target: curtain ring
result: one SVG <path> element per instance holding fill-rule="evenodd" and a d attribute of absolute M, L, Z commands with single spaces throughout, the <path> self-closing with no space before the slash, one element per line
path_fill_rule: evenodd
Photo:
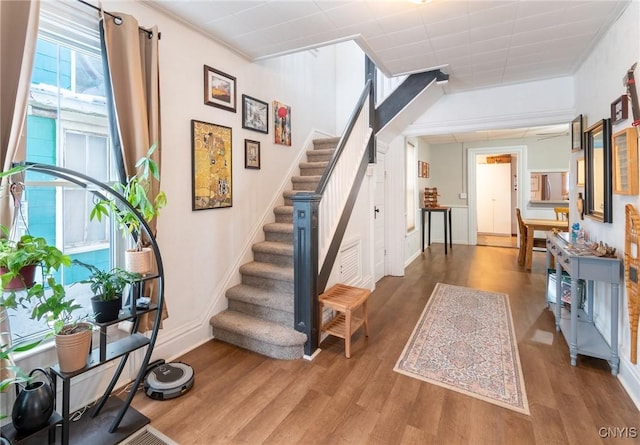
<path fill-rule="evenodd" d="M 123 19 L 121 17 L 117 16 L 115 16 L 113 20 L 116 25 L 121 25 L 123 23 Z"/>

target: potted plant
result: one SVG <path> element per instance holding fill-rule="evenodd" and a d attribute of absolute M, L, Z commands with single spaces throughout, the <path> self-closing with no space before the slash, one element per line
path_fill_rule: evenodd
<path fill-rule="evenodd" d="M 125 288 L 143 277 L 141 274 L 115 267 L 108 271 L 102 270 L 93 265 L 74 260 L 73 263 L 87 268 L 90 272 L 89 278 L 79 281 L 81 283 L 90 284 L 90 288 L 94 295 L 91 299 L 92 306 L 94 313 L 95 321 L 101 323 L 106 323 L 117 319 L 122 305 L 122 295 Z"/>
<path fill-rule="evenodd" d="M 61 266 L 70 264 L 68 258 L 54 246 L 49 245 L 44 237 L 37 237 L 27 234 L 22 235 L 20 239 L 16 241 L 10 239 L 8 229 L 0 224 L 0 230 L 4 236 L 0 238 L 0 273 L 2 290 L 17 290 L 31 287 L 34 283 L 36 266 L 41 265 L 46 268 L 56 270 Z"/>
<path fill-rule="evenodd" d="M 92 317 L 78 313 L 82 306 L 72 298 L 67 296 L 63 284 L 57 283 L 53 275 L 48 275 L 45 281 L 51 291 L 46 293 L 44 283 L 37 283 L 31 288 L 27 290 L 26 296 L 22 296 L 17 302 L 26 308 L 32 306 L 31 318 L 38 320 L 44 319 L 53 329 L 59 367 L 62 372 L 73 372 L 85 366 L 91 344 L 91 336 L 93 328 Z"/>
<path fill-rule="evenodd" d="M 159 181 L 159 169 L 157 164 L 151 157 L 156 148 L 155 142 L 149 149 L 144 157 L 138 160 L 136 164 L 136 174 L 128 178 L 125 184 L 115 184 L 114 189 L 123 195 L 123 196 L 132 207 L 139 212 L 147 223 L 152 221 L 166 204 L 166 194 L 160 190 L 152 202 L 148 196 L 153 180 Z M 116 200 L 100 199 L 95 202 L 89 217 L 101 221 L 103 217 L 114 216 L 123 235 L 132 234 L 136 241 L 135 248 L 128 250 L 125 258 L 126 270 L 143 274 L 150 272 L 151 251 L 143 246 L 143 235 L 140 230 L 141 222 L 135 214 L 128 207 L 116 204 Z"/>
<path fill-rule="evenodd" d="M 73 372 L 85 366 L 91 343 L 91 334 L 92 330 L 91 317 L 78 313 L 82 306 L 76 303 L 73 298 L 67 297 L 64 286 L 57 282 L 51 272 L 63 265 L 67 266 L 71 264 L 70 258 L 62 253 L 54 247 L 49 247 L 57 251 L 50 250 L 50 261 L 45 259 L 40 264 L 43 269 L 43 277 L 41 282 L 36 283 L 17 296 L 15 289 L 0 297 L 0 306 L 7 308 L 16 308 L 20 306 L 26 309 L 31 308 L 31 318 L 37 320 L 45 320 L 52 328 L 55 339 L 56 349 L 60 370 L 64 372 Z"/>

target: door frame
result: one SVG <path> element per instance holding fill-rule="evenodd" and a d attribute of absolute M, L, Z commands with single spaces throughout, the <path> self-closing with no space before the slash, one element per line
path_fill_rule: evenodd
<path fill-rule="evenodd" d="M 516 207 L 521 208 L 521 203 L 525 202 L 524 195 L 523 179 L 526 173 L 527 147 L 523 145 L 521 146 L 489 147 L 477 148 L 469 148 L 467 154 L 468 213 L 468 233 L 469 245 L 477 245 L 477 224 L 476 171 L 477 157 L 482 156 L 504 154 L 513 154 L 517 155 L 517 165 L 516 169 L 518 176 L 516 184 L 517 188 L 517 198 Z"/>

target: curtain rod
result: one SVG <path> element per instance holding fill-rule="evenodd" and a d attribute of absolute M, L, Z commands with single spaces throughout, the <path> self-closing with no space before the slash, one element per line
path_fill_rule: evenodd
<path fill-rule="evenodd" d="M 79 2 L 96 10 L 97 11 L 101 11 L 105 14 L 115 19 L 116 20 L 116 24 L 119 24 L 122 22 L 122 18 L 109 12 L 102 9 L 84 0 L 76 0 Z M 150 39 L 153 35 L 153 32 L 147 29 L 143 28 L 139 26 L 138 29 L 146 33 L 149 37 Z M 158 32 L 158 40 L 160 40 L 161 36 L 161 32 Z M 120 23 L 117 22 L 118 19 Z"/>

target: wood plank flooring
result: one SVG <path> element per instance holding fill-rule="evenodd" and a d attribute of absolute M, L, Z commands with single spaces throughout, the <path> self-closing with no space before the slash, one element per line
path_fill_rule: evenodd
<path fill-rule="evenodd" d="M 152 426 L 182 445 L 197 444 L 368 444 L 505 444 L 627 444 L 640 442 L 640 414 L 605 361 L 579 356 L 577 367 L 570 367 L 568 347 L 561 333 L 555 332 L 553 315 L 545 307 L 545 253 L 534 252 L 533 270 L 530 274 L 517 265 L 517 249 L 455 245 L 446 257 L 441 245 L 434 244 L 408 266 L 405 277 L 384 277 L 369 299 L 369 337 L 365 338 L 361 329 L 353 338 L 351 359 L 344 358 L 344 341 L 330 336 L 321 345 L 322 351 L 314 361 L 277 361 L 213 340 L 179 358 L 196 370 L 193 390 L 178 398 L 166 401 L 154 401 L 140 393 L 135 396 L 133 406 L 151 419 Z M 396 373 L 393 368 L 437 281 L 509 294 L 531 413 L 527 416 Z M 601 428 L 635 428 L 636 438 L 602 438 Z"/>

